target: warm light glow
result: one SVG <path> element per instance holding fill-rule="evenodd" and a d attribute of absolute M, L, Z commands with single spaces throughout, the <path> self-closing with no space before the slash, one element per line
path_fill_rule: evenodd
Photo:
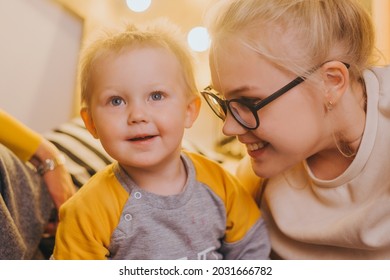
<path fill-rule="evenodd" d="M 148 9 L 151 4 L 151 0 L 126 0 L 126 5 L 127 3 L 128 8 L 136 12 L 143 12 Z"/>
<path fill-rule="evenodd" d="M 206 28 L 205 27 L 197 26 L 199 27 L 195 27 L 188 33 L 187 40 L 189 45 L 194 51 L 201 52 L 205 51 L 209 48 L 210 44 L 210 40 L 209 35 Z"/>
<path fill-rule="evenodd" d="M 380 64 L 388 64 L 390 61 L 390 20 L 388 15 L 390 10 L 390 1 L 373 0 L 371 5 L 372 5 L 372 16 L 375 26 L 376 34 L 381 34 L 378 36 L 376 36 L 376 46 L 379 50 L 385 57 L 381 57 Z"/>

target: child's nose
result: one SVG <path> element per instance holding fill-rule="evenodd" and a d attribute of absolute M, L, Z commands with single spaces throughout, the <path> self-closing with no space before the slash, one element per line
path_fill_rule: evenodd
<path fill-rule="evenodd" d="M 137 103 L 139 104 L 134 104 L 130 109 L 128 115 L 128 123 L 130 124 L 132 123 L 147 122 L 149 114 L 147 109 L 145 105 L 143 104 L 141 104 Z"/>

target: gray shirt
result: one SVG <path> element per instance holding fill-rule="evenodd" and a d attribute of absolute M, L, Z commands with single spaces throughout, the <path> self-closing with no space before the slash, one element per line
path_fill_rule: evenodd
<path fill-rule="evenodd" d="M 225 237 L 226 232 L 229 228 L 226 217 L 230 214 L 223 199 L 215 193 L 215 189 L 223 189 L 227 186 L 210 186 L 197 180 L 196 170 L 193 163 L 189 157 L 182 155 L 187 171 L 188 177 L 185 189 L 182 193 L 172 196 L 161 196 L 147 192 L 137 186 L 119 165 L 115 165 L 114 172 L 121 185 L 129 192 L 129 197 L 123 209 L 119 223 L 112 235 L 109 250 L 111 259 L 266 259 L 269 255 L 270 247 L 264 222 L 261 218 L 245 233 L 242 239 L 232 242 L 226 242 Z M 250 208 L 236 203 L 231 207 L 242 207 L 242 214 L 241 219 L 245 219 Z M 237 193 L 227 191 L 223 194 L 227 200 L 229 195 L 240 195 L 241 191 Z M 209 170 L 205 177 L 218 174 Z"/>

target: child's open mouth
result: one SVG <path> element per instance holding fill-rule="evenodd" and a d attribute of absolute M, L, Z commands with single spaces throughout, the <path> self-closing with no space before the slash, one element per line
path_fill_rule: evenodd
<path fill-rule="evenodd" d="M 147 136 L 137 137 L 129 139 L 129 140 L 134 142 L 135 141 L 145 141 L 151 139 L 155 137 L 155 135 L 149 135 L 151 136 Z"/>

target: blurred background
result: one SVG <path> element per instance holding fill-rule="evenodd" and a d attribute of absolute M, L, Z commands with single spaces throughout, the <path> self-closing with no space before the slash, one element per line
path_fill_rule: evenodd
<path fill-rule="evenodd" d="M 6 111 L 32 128 L 43 133 L 78 115 L 79 98 L 76 83 L 76 75 L 79 51 L 83 43 L 98 27 L 108 25 L 126 20 L 144 23 L 159 17 L 166 17 L 181 27 L 182 31 L 188 35 L 193 28 L 202 26 L 204 12 L 216 0 L 24 0 L 0 0 L 0 33 L 2 37 L 0 47 L 0 108 Z M 187 132 L 187 137 L 205 148 L 214 149 L 221 136 L 220 131 L 221 124 L 217 118 L 211 115 L 211 111 L 203 104 L 201 114 L 194 127 Z M 385 57 L 390 57 L 390 0 L 360 0 L 372 14 L 377 28 L 377 47 L 384 53 Z M 198 85 L 200 89 L 209 84 L 208 49 L 202 49 L 202 45 L 195 50 Z M 150 4 L 145 11 L 140 11 L 143 5 Z M 195 37 L 195 43 L 201 43 L 201 37 Z M 135 8 L 130 7 L 131 4 L 141 4 Z"/>

